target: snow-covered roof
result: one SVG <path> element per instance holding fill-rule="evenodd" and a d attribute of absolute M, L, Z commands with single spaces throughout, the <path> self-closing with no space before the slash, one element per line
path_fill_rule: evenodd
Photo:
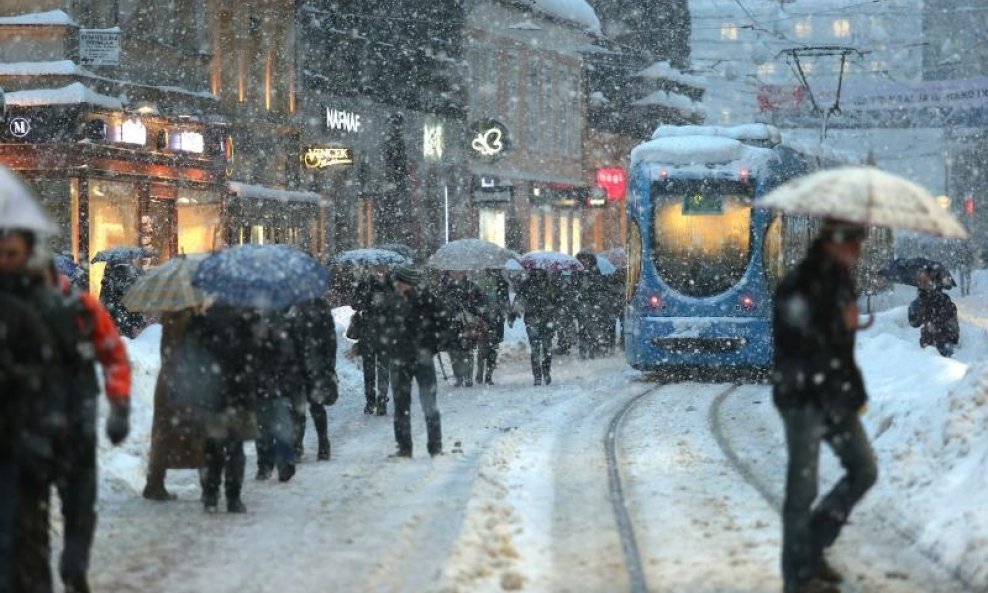
<path fill-rule="evenodd" d="M 727 138 L 742 141 L 768 141 L 778 145 L 782 140 L 782 134 L 775 126 L 758 123 L 735 126 L 686 126 L 664 125 L 657 128 L 652 135 L 652 139 L 688 136 L 711 136 Z"/>
<path fill-rule="evenodd" d="M 509 29 L 522 30 L 537 31 L 541 31 L 544 29 L 528 19 L 513 24 L 508 26 Z"/>
<path fill-rule="evenodd" d="M 53 105 L 90 104 L 110 109 L 123 109 L 123 101 L 118 97 L 113 97 L 96 92 L 78 82 L 63 87 L 52 89 L 35 89 L 16 91 L 6 93 L 6 104 L 23 107 Z"/>
<path fill-rule="evenodd" d="M 556 18 L 572 22 L 581 25 L 588 31 L 597 35 L 602 35 L 601 24 L 593 8 L 584 0 L 523 0 L 523 3 L 538 11 Z"/>
<path fill-rule="evenodd" d="M 82 67 L 70 60 L 59 60 L 57 61 L 23 62 L 0 63 L 0 76 L 74 76 L 96 77 L 94 73 Z"/>
<path fill-rule="evenodd" d="M 705 85 L 705 79 L 685 73 L 680 70 L 675 68 L 667 61 L 659 61 L 640 71 L 634 74 L 635 77 L 650 79 L 665 79 L 684 84 L 699 87 Z"/>
<path fill-rule="evenodd" d="M 659 90 L 652 93 L 647 96 L 632 103 L 632 105 L 639 106 L 649 106 L 658 105 L 696 114 L 705 115 L 707 111 L 705 106 L 700 102 L 693 101 L 690 97 L 678 93 Z"/>
<path fill-rule="evenodd" d="M 226 184 L 230 192 L 242 198 L 261 199 L 266 199 L 284 202 L 301 202 L 320 203 L 322 200 L 322 196 L 315 192 L 287 190 L 258 185 L 249 184 L 235 181 L 230 181 Z"/>
<path fill-rule="evenodd" d="M 0 26 L 9 25 L 55 26 L 66 26 L 79 27 L 68 14 L 61 10 L 52 10 L 52 11 L 23 14 L 15 16 L 0 17 Z"/>

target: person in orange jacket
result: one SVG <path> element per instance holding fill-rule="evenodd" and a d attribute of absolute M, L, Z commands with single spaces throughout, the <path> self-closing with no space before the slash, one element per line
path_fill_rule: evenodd
<path fill-rule="evenodd" d="M 61 500 L 64 523 L 64 543 L 60 566 L 60 571 L 66 591 L 72 593 L 89 593 L 88 572 L 90 552 L 96 525 L 96 495 L 97 491 L 96 458 L 97 398 L 98 390 L 87 384 L 90 378 L 85 376 L 66 402 L 67 429 L 64 440 L 57 449 L 56 458 L 55 483 Z M 69 307 L 75 314 L 84 347 L 92 346 L 92 355 L 102 366 L 105 393 L 111 410 L 106 423 L 106 435 L 114 445 L 121 443 L 129 432 L 129 418 L 131 383 L 131 369 L 124 343 L 110 315 L 96 297 L 89 293 L 75 289 L 66 276 L 56 276 L 56 282 Z"/>

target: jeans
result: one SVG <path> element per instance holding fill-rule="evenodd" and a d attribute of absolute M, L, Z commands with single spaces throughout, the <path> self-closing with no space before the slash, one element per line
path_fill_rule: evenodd
<path fill-rule="evenodd" d="M 466 383 L 471 385 L 473 381 L 473 350 L 451 349 L 448 352 L 450 357 L 453 373 L 456 380 L 456 384 L 459 385 Z"/>
<path fill-rule="evenodd" d="M 504 323 L 503 319 L 497 322 L 497 325 L 489 324 L 487 336 L 480 344 L 477 353 L 476 362 L 477 360 L 476 380 L 479 384 L 484 381 L 491 382 L 493 373 L 496 367 L 500 340 L 497 332 L 499 328 Z"/>
<path fill-rule="evenodd" d="M 233 438 L 220 439 L 206 438 L 204 449 L 205 474 L 202 481 L 205 494 L 214 496 L 218 495 L 220 485 L 225 473 L 225 493 L 228 500 L 236 500 L 240 498 L 244 476 L 246 460 L 243 447 L 243 441 Z"/>
<path fill-rule="evenodd" d="M 308 408 L 311 416 L 317 433 L 317 437 L 321 448 L 325 442 L 328 446 L 328 417 L 325 406 L 321 404 L 309 403 Z M 304 448 L 304 437 L 306 429 L 306 415 L 303 409 L 301 412 L 293 410 L 293 419 L 295 422 L 295 441 L 294 450 L 299 457 Z"/>
<path fill-rule="evenodd" d="M 437 402 L 437 380 L 434 364 L 431 356 L 420 356 L 414 360 L 392 360 L 393 384 L 395 403 L 394 432 L 399 452 L 412 453 L 412 443 L 410 415 L 412 379 L 418 383 L 420 402 L 425 419 L 428 439 L 428 450 L 430 454 L 436 454 L 442 451 L 441 417 Z"/>
<path fill-rule="evenodd" d="M 781 409 L 785 429 L 789 456 L 783 512 L 783 535 L 782 568 L 785 590 L 790 591 L 806 585 L 815 575 L 818 563 L 825 549 L 833 544 L 854 507 L 877 479 L 877 467 L 874 454 L 857 413 L 847 414 L 838 420 L 832 420 L 816 406 L 809 405 Z M 845 476 L 813 507 L 818 493 L 818 466 L 821 441 L 825 441 L 839 459 L 845 471 Z"/>
<path fill-rule="evenodd" d="M 388 359 L 380 353 L 374 352 L 365 352 L 361 354 L 364 379 L 364 390 L 367 403 L 373 405 L 377 399 L 386 399 L 387 397 L 389 386 L 390 365 Z"/>
<path fill-rule="evenodd" d="M 551 350 L 554 328 L 551 321 L 545 320 L 525 319 L 526 327 L 531 353 L 531 363 L 533 375 L 537 382 L 541 382 L 543 376 L 550 376 L 552 357 Z"/>
<path fill-rule="evenodd" d="M 256 410 L 259 435 L 256 441 L 257 463 L 259 469 L 264 468 L 283 467 L 294 462 L 295 454 L 294 450 L 295 442 L 295 421 L 293 417 L 291 400 L 286 397 L 269 397 L 258 400 Z"/>

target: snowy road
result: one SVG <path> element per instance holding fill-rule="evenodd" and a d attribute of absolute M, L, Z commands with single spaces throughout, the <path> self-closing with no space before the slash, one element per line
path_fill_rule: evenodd
<path fill-rule="evenodd" d="M 421 413 L 413 406 L 416 458 L 410 461 L 385 460 L 393 445 L 390 419 L 362 416 L 360 397 L 349 393 L 331 412 L 333 462 L 306 461 L 291 483 L 254 482 L 252 447 L 248 447 L 247 516 L 203 514 L 193 472 L 179 472 L 168 484 L 181 494 L 178 502 L 159 504 L 132 497 L 114 497 L 103 504 L 93 566 L 93 590 L 144 593 L 370 591 L 420 592 L 547 591 L 627 591 L 630 586 L 609 496 L 604 438 L 609 422 L 622 407 L 642 393 L 650 392 L 632 407 L 616 439 L 622 477 L 650 591 L 732 593 L 779 590 L 778 559 L 779 518 L 771 504 L 743 479 L 712 433 L 710 420 L 720 418 L 724 442 L 768 493 L 780 491 L 783 459 L 779 431 L 766 387 L 688 384 L 662 386 L 642 381 L 618 358 L 593 361 L 559 360 L 551 387 L 532 388 L 526 363 L 516 358 L 499 371 L 497 388 L 440 389 L 446 455 L 434 460 L 425 455 Z M 876 519 L 859 519 L 876 513 L 865 505 L 835 553 L 835 561 L 868 593 L 961 592 L 947 575 L 924 569 L 930 562 L 906 550 L 899 536 Z"/>

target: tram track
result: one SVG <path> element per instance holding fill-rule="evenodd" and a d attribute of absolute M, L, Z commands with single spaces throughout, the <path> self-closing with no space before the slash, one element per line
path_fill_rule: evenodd
<path fill-rule="evenodd" d="M 731 389 L 718 395 L 710 406 L 708 414 L 708 426 L 721 451 L 733 469 L 750 486 L 781 516 L 783 503 L 782 496 L 774 491 L 766 480 L 759 478 L 752 469 L 752 465 L 745 462 L 732 445 L 722 422 L 724 404 L 737 387 Z M 976 587 L 966 579 L 955 569 L 945 566 L 940 559 L 930 554 L 928 550 L 918 545 L 917 537 L 901 525 L 891 520 L 881 512 L 874 517 L 880 524 L 898 537 L 911 547 L 917 549 L 930 566 L 947 575 L 965 591 L 985 591 Z M 847 578 L 840 588 L 843 593 L 864 593 L 863 589 Z"/>

